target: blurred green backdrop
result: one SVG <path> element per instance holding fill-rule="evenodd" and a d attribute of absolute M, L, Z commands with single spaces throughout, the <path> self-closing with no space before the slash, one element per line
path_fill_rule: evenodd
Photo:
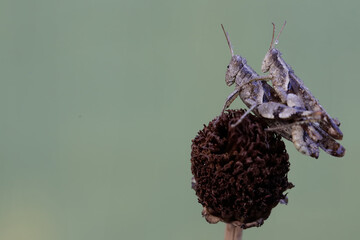
<path fill-rule="evenodd" d="M 233 89 L 225 86 L 224 75 L 230 56 L 220 24 L 225 24 L 236 52 L 247 58 L 249 64 L 258 72 L 270 42 L 273 21 L 280 27 L 286 19 L 288 23 L 278 45 L 285 58 L 332 116 L 340 118 L 345 138 L 341 143 L 348 149 L 345 158 L 337 159 L 322 152 L 318 161 L 299 154 L 291 144 L 287 144 L 291 162 L 290 180 L 297 186 L 289 192 L 289 205 L 276 207 L 262 228 L 245 230 L 244 239 L 355 239 L 359 229 L 359 151 L 359 76 L 358 72 L 360 32 L 359 1 L 353 0 L 335 1 L 323 0 L 193 1 L 156 0 L 152 1 L 78 0 L 0 0 L 0 239 L 14 240 L 171 239 L 223 239 L 224 224 L 210 225 L 201 217 L 201 208 L 194 193 L 190 188 L 190 150 L 191 140 L 201 128 L 219 113 L 227 96 Z M 238 99 L 232 107 L 245 107 Z"/>

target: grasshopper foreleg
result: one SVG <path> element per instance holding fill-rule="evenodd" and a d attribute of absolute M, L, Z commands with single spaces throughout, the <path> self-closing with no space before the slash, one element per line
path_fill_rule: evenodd
<path fill-rule="evenodd" d="M 243 119 L 255 109 L 258 105 L 254 104 L 256 105 L 251 106 L 240 118 L 237 122 L 231 125 L 232 128 L 236 127 L 237 125 L 241 123 Z"/>
<path fill-rule="evenodd" d="M 234 91 L 228 96 L 226 100 L 222 111 L 221 114 L 221 116 L 224 112 L 231 104 L 239 95 L 239 88 L 236 88 L 235 91 Z"/>
<path fill-rule="evenodd" d="M 273 80 L 273 77 L 269 75 L 270 76 L 262 76 L 253 78 L 246 82 L 245 82 L 238 86 L 239 90 L 240 89 L 244 86 L 252 82 L 257 81 L 268 81 Z"/>

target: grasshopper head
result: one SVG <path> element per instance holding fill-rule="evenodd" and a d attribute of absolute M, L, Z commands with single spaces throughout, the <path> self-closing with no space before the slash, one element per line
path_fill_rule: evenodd
<path fill-rule="evenodd" d="M 270 47 L 268 51 L 263 60 L 261 69 L 263 73 L 265 73 L 269 71 L 271 67 L 281 54 L 278 49 L 277 49 L 273 46 L 278 43 L 278 39 L 286 24 L 286 21 L 285 21 L 277 37 L 274 42 L 275 30 L 275 25 L 276 24 L 272 23 L 273 27 L 273 33 L 271 42 Z"/>
<path fill-rule="evenodd" d="M 230 51 L 232 58 L 231 56 L 231 60 L 227 68 L 225 79 L 226 84 L 229 86 L 230 86 L 235 83 L 236 76 L 240 70 L 246 63 L 246 59 L 238 55 L 234 55 L 234 54 L 230 40 L 227 33 L 224 28 L 222 24 L 221 25 L 221 26 L 225 35 Z"/>
<path fill-rule="evenodd" d="M 279 54 L 280 53 L 278 49 L 274 48 L 271 48 L 266 54 L 263 60 L 261 68 L 262 72 L 265 73 L 269 71 L 272 65 L 273 65 Z"/>
<path fill-rule="evenodd" d="M 238 55 L 233 55 L 229 64 L 227 67 L 226 75 L 225 77 L 225 81 L 228 86 L 230 86 L 233 84 L 234 84 L 236 77 L 238 73 L 243 67 L 246 63 L 246 59 Z"/>

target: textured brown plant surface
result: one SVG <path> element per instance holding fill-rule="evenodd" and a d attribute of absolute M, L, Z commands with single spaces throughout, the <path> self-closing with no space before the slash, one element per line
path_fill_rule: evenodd
<path fill-rule="evenodd" d="M 268 219 L 271 209 L 277 205 L 281 199 L 285 198 L 284 191 L 294 186 L 286 179 L 289 168 L 288 155 L 283 142 L 277 134 L 263 130 L 267 127 L 263 121 L 252 115 L 247 115 L 235 129 L 229 126 L 235 122 L 244 114 L 244 110 L 231 110 L 211 122 L 201 130 L 192 142 L 191 167 L 195 182 L 194 187 L 198 200 L 203 206 L 206 212 L 214 217 L 218 217 L 221 221 L 229 223 L 236 221 L 243 223 L 249 223 L 261 219 Z"/>

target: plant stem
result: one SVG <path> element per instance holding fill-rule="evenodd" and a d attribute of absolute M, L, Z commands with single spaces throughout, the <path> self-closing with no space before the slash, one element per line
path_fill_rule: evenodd
<path fill-rule="evenodd" d="M 235 226 L 231 224 L 226 224 L 225 233 L 225 240 L 242 240 L 242 233 L 243 229 L 239 226 Z"/>

